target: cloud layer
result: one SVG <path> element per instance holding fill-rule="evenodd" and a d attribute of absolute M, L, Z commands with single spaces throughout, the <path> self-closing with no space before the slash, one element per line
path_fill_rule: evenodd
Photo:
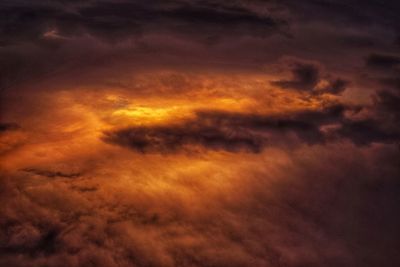
<path fill-rule="evenodd" d="M 142 181 L 143 177 L 122 178 L 114 168 L 111 172 L 105 165 L 96 167 L 96 171 L 87 176 L 54 180 L 46 175 L 22 172 L 18 174 L 2 176 L 2 199 L 8 203 L 1 210 L 2 234 L 1 238 L 2 264 L 9 266 L 82 266 L 93 264 L 99 266 L 250 266 L 272 266 L 276 265 L 291 266 L 319 266 L 323 264 L 349 266 L 373 266 L 384 263 L 388 266 L 395 266 L 397 262 L 398 229 L 399 217 L 395 211 L 398 200 L 398 151 L 386 146 L 355 150 L 351 145 L 299 149 L 290 154 L 269 150 L 263 156 L 263 164 L 248 165 L 253 159 L 248 159 L 244 162 L 224 162 L 223 158 L 212 163 L 199 159 L 192 161 L 193 167 L 204 165 L 209 172 L 203 173 L 194 172 L 189 166 L 180 168 L 180 172 L 171 180 L 164 180 L 168 175 L 166 171 L 177 164 L 176 159 L 164 158 L 166 166 L 152 159 L 153 171 L 147 170 L 147 182 Z M 133 175 L 137 166 L 125 167 L 124 171 Z M 127 162 L 126 158 L 116 165 L 121 168 Z M 136 163 L 143 164 L 152 158 L 145 158 Z M 348 154 L 343 157 L 339 151 L 351 153 L 351 161 Z M 34 181 L 38 179 L 44 179 L 39 183 Z"/>
<path fill-rule="evenodd" d="M 15 267 L 152 266 L 157 267 L 300 266 L 400 267 L 399 243 L 400 111 L 400 26 L 398 1 L 312 0 L 297 1 L 219 0 L 129 1 L 125 0 L 51 1 L 8 0 L 0 2 L 0 201 L 0 266 Z"/>

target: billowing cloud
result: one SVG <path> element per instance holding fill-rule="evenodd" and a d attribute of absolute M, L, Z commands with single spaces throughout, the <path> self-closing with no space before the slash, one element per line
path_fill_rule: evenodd
<path fill-rule="evenodd" d="M 337 264 L 345 266 L 365 266 L 365 260 L 370 267 L 383 262 L 393 267 L 398 261 L 396 248 L 399 218 L 395 208 L 398 201 L 398 182 L 395 178 L 400 172 L 397 164 L 398 150 L 386 146 L 356 150 L 350 146 L 344 145 L 336 147 L 293 150 L 290 154 L 270 150 L 263 155 L 263 164 L 249 164 L 255 159 L 248 159 L 244 162 L 234 158 L 221 158 L 213 162 L 198 158 L 192 162 L 192 166 L 180 167 L 180 173 L 171 180 L 164 180 L 162 170 L 176 167 L 177 162 L 165 157 L 167 168 L 161 162 L 153 163 L 153 171 L 147 171 L 147 181 L 114 175 L 119 172 L 107 173 L 108 166 L 98 166 L 97 170 L 82 179 L 32 181 L 33 177 L 27 172 L 2 177 L 2 200 L 8 202 L 1 210 L 1 264 L 8 266 L 42 266 L 84 266 L 90 264 L 101 266 L 203 266 L 207 265 L 224 266 L 261 266 L 279 264 L 286 266 Z M 205 164 L 210 172 L 206 176 L 192 171 L 197 167 Z M 338 151 L 351 151 L 351 160 Z M 101 183 L 96 190 L 79 190 L 93 187 L 95 183 Z M 124 167 L 134 173 L 138 166 Z M 144 164 L 148 158 L 139 160 L 138 164 Z M 97 179 L 91 178 L 96 173 Z"/>

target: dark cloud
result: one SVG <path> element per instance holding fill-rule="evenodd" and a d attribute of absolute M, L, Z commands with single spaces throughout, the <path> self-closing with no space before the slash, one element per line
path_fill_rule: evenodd
<path fill-rule="evenodd" d="M 394 92 L 386 90 L 383 90 L 378 92 L 374 99 L 374 104 L 377 114 L 377 119 L 380 123 L 400 132 L 400 130 L 398 127 L 400 120 L 400 111 L 399 107 L 400 101 L 400 96 L 399 92 Z"/>
<path fill-rule="evenodd" d="M 382 127 L 378 121 L 370 119 L 354 121 L 344 121 L 341 128 L 337 132 L 342 136 L 351 139 L 355 144 L 360 145 L 367 145 L 373 142 L 384 143 L 392 143 L 399 142 L 400 138 L 400 133 L 397 128 L 395 132 L 387 130 Z"/>
<path fill-rule="evenodd" d="M 289 141 L 292 133 L 302 141 L 311 144 L 321 143 L 325 141 L 325 137 L 320 128 L 321 126 L 340 122 L 347 107 L 340 105 L 327 107 L 320 111 L 308 111 L 296 113 L 291 115 L 275 116 L 251 115 L 234 113 L 207 111 L 199 111 L 195 119 L 186 121 L 180 124 L 164 126 L 146 126 L 132 127 L 120 130 L 106 132 L 103 141 L 115 144 L 141 152 L 174 152 L 178 151 L 186 146 L 200 146 L 208 149 L 233 151 L 242 151 L 259 152 L 267 145 L 274 145 L 275 141 L 280 140 L 279 143 Z"/>
<path fill-rule="evenodd" d="M 211 44 L 221 43 L 222 45 L 246 38 L 262 39 L 271 35 L 284 32 L 288 25 L 283 19 L 263 9 L 257 10 L 239 2 L 228 3 L 221 1 L 160 1 L 154 0 L 145 2 L 139 1 L 60 1 L 46 2 L 4 1 L 0 7 L 0 89 L 12 90 L 26 84 L 37 84 L 43 81 L 56 80 L 58 85 L 72 80 L 82 84 L 87 78 L 92 82 L 100 77 L 117 76 L 117 74 L 99 75 L 99 67 L 110 71 L 120 68 L 126 69 L 145 68 L 149 65 L 173 67 L 178 68 L 183 64 L 186 70 L 189 65 L 204 68 L 211 65 L 232 66 L 243 69 L 243 66 L 259 67 L 247 56 L 248 63 L 240 63 L 235 59 L 236 64 L 229 64 L 224 54 L 232 54 L 222 48 L 223 54 L 216 45 L 205 57 L 203 49 Z M 238 57 L 245 58 L 239 52 Z M 245 54 L 248 49 L 241 49 Z M 94 78 L 89 76 L 93 73 Z"/>
<path fill-rule="evenodd" d="M 310 64 L 305 63 L 295 62 L 292 67 L 292 72 L 293 78 L 290 80 L 285 80 L 275 81 L 271 84 L 287 89 L 285 88 L 307 91 L 311 91 L 317 84 L 320 78 L 320 73 L 319 69 L 316 65 Z"/>
<path fill-rule="evenodd" d="M 66 173 L 59 171 L 54 171 L 46 170 L 31 168 L 26 168 L 21 171 L 23 171 L 28 172 L 36 175 L 43 176 L 50 178 L 58 178 L 56 177 L 63 178 L 77 178 L 81 176 L 83 174 L 81 173 Z"/>
<path fill-rule="evenodd" d="M 400 143 L 400 112 L 398 107 L 400 103 L 400 98 L 398 94 L 385 90 L 383 91 L 379 91 L 374 97 L 374 105 L 371 107 L 372 115 L 366 118 L 358 119 L 344 119 L 342 122 L 342 126 L 337 132 L 343 137 L 351 139 L 355 144 L 362 145 L 367 145 L 374 142 L 381 143 Z"/>
<path fill-rule="evenodd" d="M 34 3 L 6 2 L 0 10 L 0 32 L 3 45 L 11 44 L 24 41 L 37 41 L 44 38 L 44 34 L 54 29 L 57 35 L 64 37 L 72 37 L 80 35 L 89 34 L 104 40 L 115 41 L 130 37 L 136 37 L 143 34 L 160 33 L 166 33 L 176 35 L 187 34 L 202 37 L 223 37 L 230 34 L 234 36 L 248 35 L 265 36 L 278 31 L 285 23 L 281 20 L 265 14 L 259 14 L 242 5 L 233 3 L 198 1 L 194 2 L 180 1 L 163 1 L 154 0 L 144 3 L 140 1 L 96 1 L 79 4 L 63 3 Z"/>
<path fill-rule="evenodd" d="M 338 95 L 345 91 L 348 85 L 349 85 L 349 81 L 339 78 L 333 79 L 329 78 L 326 85 L 322 88 L 317 88 L 318 83 L 326 76 L 322 72 L 321 67 L 314 63 L 310 63 L 303 61 L 295 60 L 288 65 L 292 74 L 292 79 L 288 80 L 284 80 L 272 81 L 271 84 L 279 87 L 285 89 L 290 89 L 308 92 L 311 92 L 317 94 L 326 93 L 331 94 Z"/>
<path fill-rule="evenodd" d="M 393 77 L 386 77 L 388 78 L 384 78 L 380 79 L 380 82 L 387 87 L 393 88 L 400 89 L 400 78 L 395 77 L 391 78 Z"/>
<path fill-rule="evenodd" d="M 400 56 L 381 54 L 370 54 L 366 60 L 367 65 L 371 67 L 386 69 L 390 69 L 396 67 L 400 65 Z"/>
<path fill-rule="evenodd" d="M 400 6 L 397 0 L 389 0 L 382 2 L 373 0 L 360 2 L 356 0 L 338 0 L 334 1 L 328 0 L 292 1 L 288 0 L 283 1 L 279 1 L 279 3 L 289 9 L 292 15 L 297 16 L 306 21 L 322 21 L 326 23 L 332 23 L 343 26 L 351 24 L 352 25 L 360 27 L 368 27 L 375 25 L 382 27 L 386 27 L 397 30 L 399 26 L 399 19 L 396 13 Z"/>
<path fill-rule="evenodd" d="M 338 95 L 344 92 L 348 86 L 349 85 L 349 81 L 338 78 L 338 79 L 331 81 L 328 85 L 321 89 L 321 92 L 326 93 L 335 94 L 333 95 Z"/>
<path fill-rule="evenodd" d="M 7 131 L 11 131 L 19 129 L 21 127 L 16 123 L 0 123 L 0 133 L 3 132 Z"/>
<path fill-rule="evenodd" d="M 173 152 L 181 149 L 185 146 L 190 145 L 201 146 L 209 149 L 233 151 L 245 150 L 258 153 L 263 145 L 263 139 L 259 136 L 252 134 L 248 130 L 241 131 L 238 129 L 219 127 L 211 122 L 211 124 L 198 121 L 189 121 L 181 125 L 140 127 L 133 127 L 113 132 L 107 132 L 103 140 L 107 142 L 112 143 L 141 152 Z"/>
<path fill-rule="evenodd" d="M 1 6 L 0 11 L 1 16 L 0 23 L 0 33 L 2 37 L 2 46 L 16 45 L 28 42 L 35 42 L 40 44 L 41 40 L 45 38 L 45 33 L 56 29 L 58 33 L 68 35 L 79 33 L 80 27 L 83 21 L 81 17 L 72 10 L 66 7 L 61 6 L 54 3 L 23 3 L 18 1 L 14 3 L 10 2 L 6 2 Z"/>
<path fill-rule="evenodd" d="M 346 45 L 355 48 L 372 48 L 376 46 L 376 41 L 375 39 L 369 36 L 357 35 L 349 35 L 341 38 L 341 42 Z"/>
<path fill-rule="evenodd" d="M 394 11 L 398 4 L 392 2 L 382 5 L 370 1 L 363 3 L 335 1 L 303 1 L 297 4 L 290 1 L 234 1 L 230 3 L 223 1 L 139 1 L 56 1 L 46 2 L 4 1 L 0 8 L 0 33 L 2 44 L 0 51 L 0 88 L 16 87 L 22 82 L 31 81 L 36 84 L 38 80 L 58 79 L 57 84 L 72 80 L 83 83 L 88 71 L 81 71 L 77 74 L 74 70 L 87 66 L 93 71 L 101 66 L 110 70 L 117 67 L 125 68 L 128 61 L 131 68 L 149 66 L 186 69 L 190 67 L 208 70 L 214 67 L 221 69 L 259 70 L 283 56 L 295 56 L 301 58 L 311 58 L 327 67 L 336 66 L 349 68 L 363 58 L 359 48 L 363 47 L 363 53 L 372 53 L 368 44 L 375 44 L 373 48 L 376 53 L 394 50 L 384 41 L 390 38 L 389 34 L 382 36 L 363 26 L 370 25 L 371 20 L 379 26 L 384 25 L 389 31 L 396 25 L 388 21 L 396 18 Z M 315 68 L 309 66 L 303 69 L 299 65 L 293 72 L 293 79 L 284 79 L 276 83 L 286 88 L 292 87 L 301 90 L 310 90 L 316 79 Z M 339 22 L 348 26 L 349 31 L 333 30 Z M 118 74 L 103 75 L 96 73 L 93 80 Z M 323 21 L 323 24 L 313 22 L 313 28 L 308 24 L 309 20 Z M 337 53 L 347 58 L 344 65 Z M 92 64 L 94 58 L 106 64 Z M 347 41 L 352 44 L 343 46 Z M 69 70 L 60 72 L 60 68 Z"/>
<path fill-rule="evenodd" d="M 291 130 L 300 131 L 317 130 L 318 127 L 322 125 L 335 123 L 340 121 L 347 108 L 346 106 L 339 104 L 337 105 L 332 105 L 325 107 L 320 110 L 309 110 L 290 113 L 288 114 L 271 116 L 265 115 L 242 114 L 221 112 L 206 112 L 208 111 L 199 112 L 200 118 L 208 122 L 212 122 L 216 125 L 226 125 L 239 128 L 243 127 L 258 130 L 276 130 L 280 131 Z"/>
<path fill-rule="evenodd" d="M 371 115 L 365 118 L 359 119 L 346 116 L 345 113 L 356 114 L 360 112 L 360 108 L 342 105 L 331 105 L 320 110 L 295 112 L 291 114 L 275 116 L 208 111 L 199 111 L 196 118 L 178 124 L 165 126 L 149 126 L 131 127 L 120 130 L 106 132 L 103 141 L 115 144 L 144 153 L 151 152 L 161 153 L 176 152 L 188 146 L 198 146 L 215 150 L 260 152 L 267 146 L 283 146 L 291 144 L 300 144 L 304 143 L 309 145 L 341 141 L 346 139 L 357 145 L 369 145 L 373 143 L 386 143 L 391 144 L 400 142 L 400 115 L 397 107 L 400 102 L 398 96 L 382 90 L 375 98 L 375 104 L 370 109 Z M 323 129 L 330 126 L 334 127 L 327 131 Z"/>

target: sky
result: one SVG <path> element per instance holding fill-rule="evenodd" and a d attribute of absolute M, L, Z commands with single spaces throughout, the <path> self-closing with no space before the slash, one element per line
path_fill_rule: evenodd
<path fill-rule="evenodd" d="M 393 0 L 279 0 L 70 0 L 2 0 L 0 7 L 0 267 L 246 267 L 354 267 L 400 267 L 400 15 L 400 2 Z"/>

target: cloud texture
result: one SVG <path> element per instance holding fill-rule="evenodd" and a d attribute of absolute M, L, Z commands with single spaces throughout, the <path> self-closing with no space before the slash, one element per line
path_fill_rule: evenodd
<path fill-rule="evenodd" d="M 309 0 L 301 1 L 226 1 L 212 0 L 136 1 L 132 0 L 44 1 L 7 0 L 0 3 L 0 201 L 0 266 L 15 267 L 118 267 L 189 267 L 264 266 L 301 267 L 339 266 L 350 267 L 399 267 L 400 135 L 400 26 L 398 1 Z"/>

